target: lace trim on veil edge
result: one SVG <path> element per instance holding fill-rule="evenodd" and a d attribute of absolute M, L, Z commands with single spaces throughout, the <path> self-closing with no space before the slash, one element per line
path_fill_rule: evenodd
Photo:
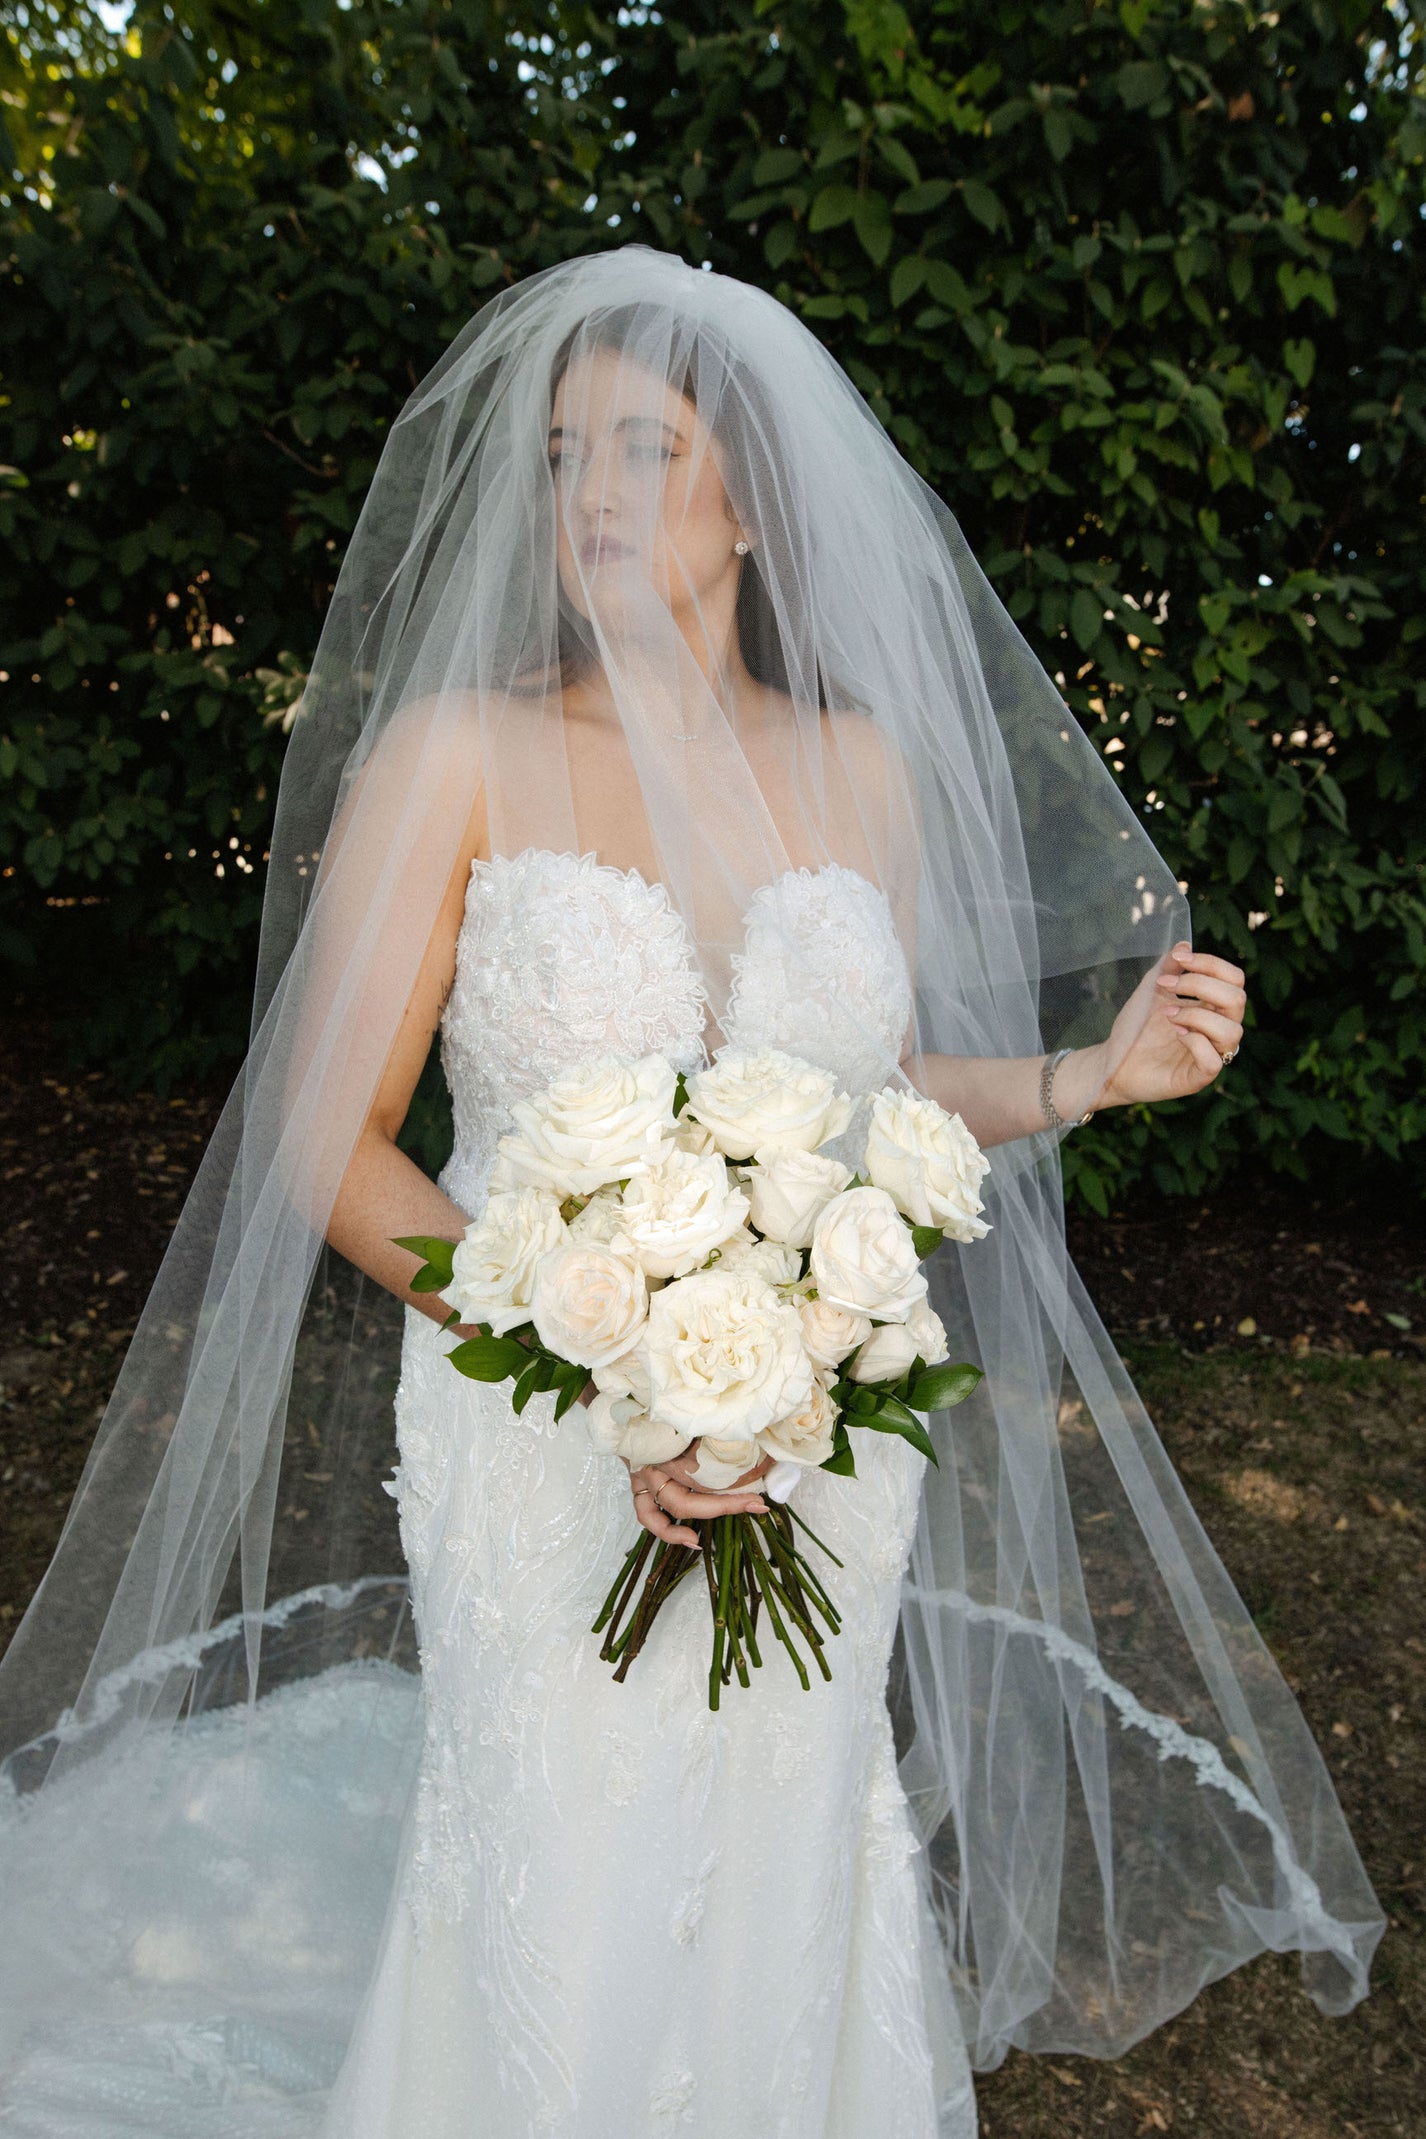
<path fill-rule="evenodd" d="M 1190 1732 L 1171 1717 L 1150 1709 L 1105 1670 L 1094 1652 L 1062 1630 L 1005 1607 L 981 1604 L 960 1590 L 926 1590 L 908 1583 L 903 1594 L 912 1601 L 958 1612 L 973 1622 L 994 1624 L 1040 1641 L 1054 1660 L 1069 1664 L 1113 1707 L 1123 1728 L 1143 1730 L 1157 1744 L 1159 1760 L 1182 1759 L 1190 1764 L 1200 1785 L 1220 1791 L 1245 1815 L 1260 1822 L 1269 1836 L 1275 1863 L 1286 1884 L 1301 1928 L 1315 1932 L 1322 1946 L 1337 1955 L 1355 1976 L 1361 1969 L 1350 1934 L 1326 1910 L 1317 1884 L 1296 1860 L 1290 1838 L 1245 1781 L 1233 1773 L 1212 1741 Z M 210 1651 L 243 1635 L 250 1621 L 241 1611 L 206 1630 L 145 1651 L 101 1680 L 86 1715 L 79 1719 L 72 1708 L 64 1710 L 51 1729 L 15 1751 L 0 1768 L 0 1776 L 19 1758 L 49 1745 L 76 1743 L 114 1718 L 131 1686 L 158 1683 L 176 1669 L 195 1669 Z M 371 1590 L 408 1590 L 405 1574 L 364 1576 L 346 1584 L 318 1584 L 279 1600 L 258 1616 L 263 1628 L 279 1629 L 310 1605 L 344 1611 Z"/>

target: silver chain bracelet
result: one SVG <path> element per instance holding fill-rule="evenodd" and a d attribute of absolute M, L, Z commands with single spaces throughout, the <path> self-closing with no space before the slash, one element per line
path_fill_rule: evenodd
<path fill-rule="evenodd" d="M 1074 1049 L 1064 1047 L 1044 1059 L 1040 1080 L 1040 1102 L 1047 1124 L 1054 1128 L 1083 1126 L 1092 1119 L 1092 1108 L 1073 1121 L 1061 1116 L 1055 1107 L 1052 1096 L 1053 1079 L 1058 1066 Z"/>

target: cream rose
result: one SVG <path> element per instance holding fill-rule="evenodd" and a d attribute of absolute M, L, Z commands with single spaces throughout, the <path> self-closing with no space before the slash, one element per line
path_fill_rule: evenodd
<path fill-rule="evenodd" d="M 710 1067 L 687 1079 L 690 1111 L 709 1129 L 719 1149 L 732 1159 L 747 1159 L 759 1148 L 811 1151 L 843 1132 L 852 1117 L 851 1099 L 836 1092 L 835 1079 L 827 1072 L 773 1047 L 753 1051 L 725 1049 Z"/>
<path fill-rule="evenodd" d="M 820 1298 L 851 1313 L 863 1313 L 882 1321 L 904 1321 L 927 1294 L 927 1278 L 920 1268 L 910 1232 L 887 1191 L 874 1185 L 845 1190 L 824 1207 L 816 1223 L 810 1253 L 810 1270 Z"/>
<path fill-rule="evenodd" d="M 590 1442 L 600 1451 L 622 1457 L 633 1469 L 671 1461 L 688 1447 L 692 1436 L 650 1421 L 633 1397 L 600 1391 L 585 1409 Z"/>
<path fill-rule="evenodd" d="M 984 1206 L 977 1192 L 990 1164 L 959 1114 L 949 1114 L 934 1102 L 914 1092 L 886 1087 L 873 1102 L 864 1167 L 872 1183 L 888 1192 L 899 1209 L 917 1226 L 938 1227 L 946 1237 L 967 1243 L 982 1238 L 991 1228 L 978 1217 Z"/>
<path fill-rule="evenodd" d="M 617 1187 L 605 1187 L 590 1197 L 589 1201 L 568 1222 L 569 1239 L 604 1245 L 609 1245 L 620 1231 L 622 1208 L 621 1198 Z"/>
<path fill-rule="evenodd" d="M 883 1323 L 874 1328 L 847 1371 L 850 1379 L 860 1383 L 895 1381 L 907 1372 L 918 1355 L 926 1366 L 943 1362 L 948 1355 L 946 1333 L 938 1315 L 924 1302 L 917 1306 L 904 1323 Z"/>
<path fill-rule="evenodd" d="M 714 1438 L 750 1438 L 771 1421 L 799 1408 L 809 1397 L 813 1370 L 802 1344 L 797 1313 L 752 1271 L 714 1269 L 674 1281 L 652 1298 L 645 1342 L 650 1374 L 649 1415 L 657 1421 L 694 1434 L 710 1433 Z"/>
<path fill-rule="evenodd" d="M 872 1324 L 869 1316 L 834 1306 L 820 1297 L 815 1299 L 804 1299 L 797 1303 L 804 1345 L 815 1367 L 822 1369 L 833 1369 L 852 1351 L 872 1334 Z"/>
<path fill-rule="evenodd" d="M 694 1473 L 698 1485 L 712 1491 L 725 1490 L 760 1461 L 759 1445 L 754 1439 L 729 1438 L 699 1438 Z"/>
<path fill-rule="evenodd" d="M 732 1184 L 724 1159 L 716 1153 L 695 1154 L 667 1143 L 657 1160 L 629 1179 L 622 1195 L 620 1237 L 648 1277 L 679 1278 L 701 1265 L 711 1252 L 741 1228 L 749 1207 L 746 1195 Z"/>
<path fill-rule="evenodd" d="M 500 1138 L 491 1183 L 503 1187 L 519 1182 L 553 1189 L 557 1195 L 586 1194 L 628 1176 L 646 1161 L 660 1134 L 671 1134 L 676 1073 L 664 1058 L 654 1054 L 634 1063 L 611 1052 L 556 1079 L 542 1093 L 512 1106 L 516 1129 Z"/>
<path fill-rule="evenodd" d="M 675 1120 L 672 1133 L 674 1141 L 680 1149 L 697 1154 L 715 1153 L 718 1148 L 710 1131 L 685 1107 Z"/>
<path fill-rule="evenodd" d="M 762 1430 L 756 1438 L 763 1453 L 806 1467 L 820 1465 L 832 1454 L 837 1415 L 837 1409 L 821 1379 L 814 1376 L 811 1392 L 805 1404 Z"/>
<path fill-rule="evenodd" d="M 760 1240 L 744 1226 L 719 1247 L 713 1268 L 723 1272 L 736 1271 L 755 1274 L 768 1284 L 775 1286 L 795 1282 L 803 1272 L 801 1252 L 771 1240 Z"/>
<path fill-rule="evenodd" d="M 765 1237 L 800 1250 L 809 1246 L 817 1216 L 832 1196 L 840 1192 L 852 1177 L 850 1169 L 835 1159 L 814 1151 L 786 1150 L 762 1144 L 753 1154 L 756 1163 L 744 1175 L 751 1224 Z"/>
<path fill-rule="evenodd" d="M 535 1274 L 541 1258 L 564 1240 L 566 1231 L 553 1195 L 527 1187 L 489 1194 L 482 1214 L 468 1228 L 453 1250 L 451 1284 L 437 1296 L 459 1312 L 463 1323 L 487 1323 L 495 1335 L 528 1321 Z"/>
<path fill-rule="evenodd" d="M 556 1248 L 540 1261 L 533 1288 L 530 1314 L 542 1343 L 552 1352 L 592 1368 L 603 1366 L 631 1348 L 647 1317 L 648 1296 L 643 1273 L 638 1265 L 609 1247 L 572 1241 Z"/>
<path fill-rule="evenodd" d="M 592 1372 L 597 1388 L 603 1393 L 633 1398 L 638 1408 L 647 1411 L 650 1397 L 650 1386 L 647 1354 L 641 1343 L 637 1344 L 612 1359 L 595 1367 Z"/>

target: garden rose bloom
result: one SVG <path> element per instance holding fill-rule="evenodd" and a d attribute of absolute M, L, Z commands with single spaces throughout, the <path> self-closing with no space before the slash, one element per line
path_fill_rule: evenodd
<path fill-rule="evenodd" d="M 543 1257 L 535 1276 L 530 1314 L 542 1343 L 554 1353 L 592 1369 L 606 1364 L 631 1348 L 647 1317 L 648 1296 L 642 1269 L 609 1247 L 570 1241 Z"/>
<path fill-rule="evenodd" d="M 772 1047 L 753 1051 L 725 1049 L 710 1067 L 687 1079 L 690 1110 L 710 1131 L 719 1149 L 729 1158 L 746 1160 L 759 1148 L 811 1151 L 841 1133 L 851 1120 L 851 1099 L 836 1093 L 835 1079 L 827 1072 Z"/>
<path fill-rule="evenodd" d="M 886 1087 L 873 1102 L 864 1167 L 872 1183 L 888 1192 L 897 1206 L 915 1225 L 939 1228 L 946 1237 L 967 1243 L 984 1237 L 991 1228 L 978 1216 L 984 1206 L 977 1192 L 990 1164 L 959 1115 L 949 1113 L 917 1093 Z"/>
<path fill-rule="evenodd" d="M 746 1274 L 755 1274 L 771 1286 L 794 1282 L 801 1274 L 802 1260 L 800 1252 L 774 1240 L 760 1240 L 744 1226 L 720 1246 L 713 1267 L 724 1272 L 736 1270 Z"/>
<path fill-rule="evenodd" d="M 713 1269 L 675 1281 L 652 1297 L 645 1342 L 652 1386 L 648 1412 L 653 1419 L 692 1434 L 749 1439 L 776 1418 L 800 1407 L 809 1397 L 813 1370 L 802 1344 L 797 1312 L 751 1271 Z"/>
<path fill-rule="evenodd" d="M 541 1258 L 564 1240 L 566 1231 L 553 1195 L 523 1186 L 489 1195 L 484 1209 L 454 1248 L 452 1283 L 437 1296 L 458 1311 L 463 1323 L 486 1322 L 497 1335 L 530 1320 L 530 1304 L 536 1271 Z"/>
<path fill-rule="evenodd" d="M 796 1249 L 808 1248 L 817 1216 L 832 1196 L 840 1192 L 852 1177 L 850 1168 L 821 1153 L 762 1145 L 754 1153 L 755 1164 L 745 1173 L 745 1184 L 751 1223 L 766 1237 Z"/>
<path fill-rule="evenodd" d="M 922 1301 L 904 1323 L 883 1323 L 874 1328 L 847 1371 L 851 1380 L 862 1383 L 898 1380 L 910 1367 L 918 1355 L 926 1365 L 938 1364 L 948 1356 L 946 1334 L 940 1318 Z"/>
<path fill-rule="evenodd" d="M 825 1206 L 816 1223 L 810 1254 L 810 1269 L 820 1298 L 853 1314 L 866 1314 L 880 1321 L 904 1321 L 927 1294 L 927 1280 L 919 1265 L 910 1232 L 887 1191 L 873 1185 L 845 1190 Z"/>
<path fill-rule="evenodd" d="M 700 1155 L 665 1143 L 658 1159 L 630 1178 L 622 1196 L 620 1236 L 648 1276 L 663 1278 L 680 1277 L 699 1267 L 713 1250 L 741 1228 L 748 1209 L 747 1196 L 732 1183 L 724 1160 L 716 1152 Z"/>
<path fill-rule="evenodd" d="M 760 1451 L 756 1440 L 736 1438 L 727 1439 L 699 1438 L 694 1474 L 695 1482 L 710 1491 L 724 1491 L 760 1461 Z"/>
<path fill-rule="evenodd" d="M 585 1206 L 568 1221 L 569 1239 L 607 1246 L 613 1241 L 621 1226 L 622 1203 L 617 1187 L 605 1187 L 593 1195 Z"/>
<path fill-rule="evenodd" d="M 530 1100 L 517 1101 L 512 1110 L 517 1128 L 500 1138 L 491 1183 L 502 1188 L 521 1182 L 552 1189 L 558 1195 L 587 1194 L 608 1183 L 628 1177 L 648 1159 L 661 1134 L 671 1135 L 676 1073 L 661 1056 L 651 1055 L 635 1063 L 611 1052 L 564 1074 Z"/>

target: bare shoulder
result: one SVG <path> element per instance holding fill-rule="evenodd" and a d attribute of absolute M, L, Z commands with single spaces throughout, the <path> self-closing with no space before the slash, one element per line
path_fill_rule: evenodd
<path fill-rule="evenodd" d="M 824 710 L 824 723 L 852 779 L 863 789 L 870 785 L 883 792 L 905 783 L 907 772 L 904 757 L 885 725 L 866 713 L 843 708 Z"/>

